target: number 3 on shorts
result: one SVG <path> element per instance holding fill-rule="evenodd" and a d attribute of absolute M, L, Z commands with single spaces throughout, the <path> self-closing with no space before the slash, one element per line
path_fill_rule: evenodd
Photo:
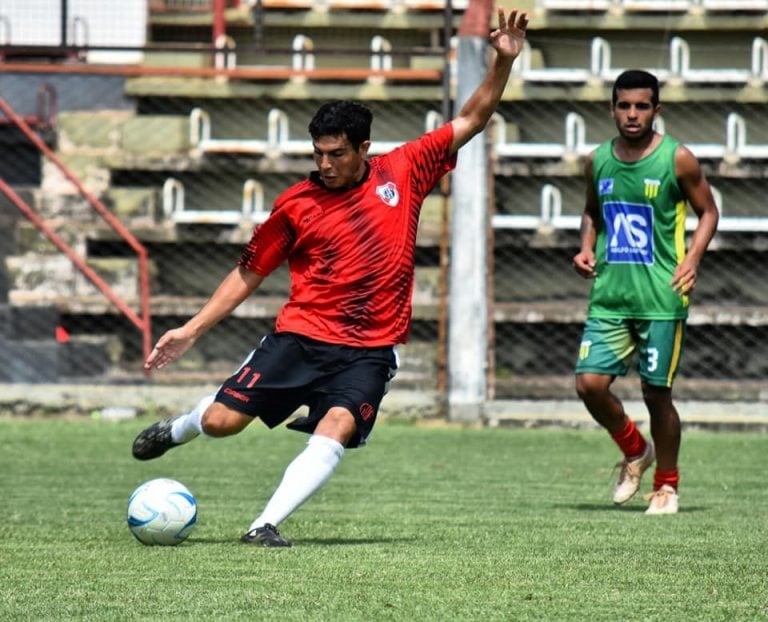
<path fill-rule="evenodd" d="M 647 349 L 647 371 L 652 373 L 657 370 L 658 366 L 659 353 L 657 348 L 652 347 Z"/>

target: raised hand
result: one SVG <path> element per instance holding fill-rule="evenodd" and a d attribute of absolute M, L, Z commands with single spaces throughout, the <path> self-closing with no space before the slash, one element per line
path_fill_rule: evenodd
<path fill-rule="evenodd" d="M 498 8 L 498 28 L 490 34 L 490 42 L 493 47 L 500 56 L 512 58 L 516 58 L 522 50 L 528 24 L 528 16 L 526 12 L 521 12 L 516 9 L 511 10 L 508 18 L 506 18 L 503 8 Z"/>

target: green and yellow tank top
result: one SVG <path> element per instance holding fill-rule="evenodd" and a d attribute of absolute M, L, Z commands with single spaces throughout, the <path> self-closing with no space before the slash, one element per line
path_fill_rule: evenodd
<path fill-rule="evenodd" d="M 594 153 L 593 180 L 599 204 L 598 234 L 595 248 L 597 276 L 593 283 L 589 301 L 589 317 L 600 318 L 672 319 L 687 318 L 688 297 L 677 294 L 670 285 L 675 268 L 685 256 L 685 232 L 686 200 L 676 181 L 674 158 L 679 142 L 665 135 L 654 151 L 637 162 L 622 162 L 613 153 L 613 140 L 601 144 Z"/>

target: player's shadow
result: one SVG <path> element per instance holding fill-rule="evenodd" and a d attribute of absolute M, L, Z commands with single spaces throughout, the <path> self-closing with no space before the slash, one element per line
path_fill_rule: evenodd
<path fill-rule="evenodd" d="M 579 503 L 581 504 L 561 504 L 554 506 L 561 508 L 589 512 L 612 512 L 635 513 L 644 513 L 647 508 L 645 504 L 623 505 L 616 505 Z M 691 513 L 703 511 L 707 509 L 705 506 L 686 506 L 679 509 L 677 513 Z"/>
<path fill-rule="evenodd" d="M 399 537 L 397 538 L 304 538 L 298 541 L 294 540 L 294 542 L 298 542 L 302 544 L 309 544 L 325 546 L 350 545 L 386 544 L 407 542 L 417 540 L 414 538 L 407 538 Z"/>
<path fill-rule="evenodd" d="M 293 539 L 294 546 L 299 545 L 316 545 L 325 546 L 386 544 L 397 543 L 401 543 L 410 539 L 400 537 L 396 538 L 303 538 L 299 540 Z M 191 537 L 185 543 L 189 545 L 202 544 L 237 544 L 246 548 L 268 548 L 255 545 L 242 543 L 235 539 L 229 538 Z M 409 540 L 415 541 L 416 537 Z"/>

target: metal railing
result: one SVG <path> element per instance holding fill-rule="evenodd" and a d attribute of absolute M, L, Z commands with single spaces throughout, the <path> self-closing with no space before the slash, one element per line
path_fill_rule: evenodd
<path fill-rule="evenodd" d="M 76 268 L 100 290 L 103 294 L 142 333 L 142 348 L 145 359 L 152 349 L 148 255 L 147 249 L 135 237 L 83 184 L 80 180 L 62 161 L 5 99 L 0 96 L 0 109 L 9 121 L 14 124 L 39 151 L 61 171 L 93 208 L 131 248 L 138 256 L 139 282 L 139 299 L 140 313 L 136 313 L 86 262 L 51 228 L 37 212 L 22 199 L 4 179 L 0 176 L 0 190 L 13 203 L 15 207 L 63 253 L 67 256 Z"/>

